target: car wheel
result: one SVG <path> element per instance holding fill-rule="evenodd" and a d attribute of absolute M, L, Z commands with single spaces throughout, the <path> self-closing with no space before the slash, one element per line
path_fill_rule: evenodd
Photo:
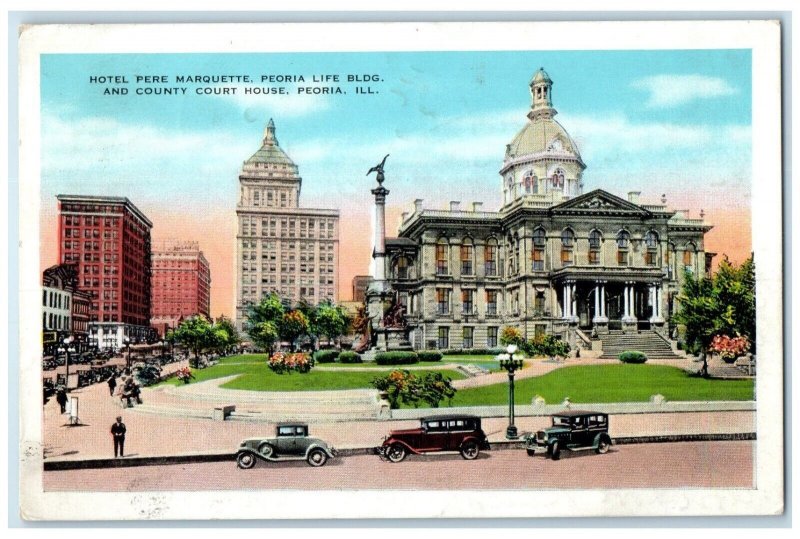
<path fill-rule="evenodd" d="M 323 466 L 327 462 L 328 456 L 324 450 L 318 448 L 311 451 L 308 456 L 307 459 L 308 464 L 313 467 L 318 467 Z"/>
<path fill-rule="evenodd" d="M 554 460 L 559 460 L 560 456 L 560 449 L 559 444 L 556 440 L 551 446 L 550 451 L 550 455 L 553 461 Z"/>
<path fill-rule="evenodd" d="M 237 455 L 236 459 L 238 467 L 242 469 L 249 469 L 253 468 L 256 462 L 256 457 L 252 454 L 248 452 L 241 452 Z"/>
<path fill-rule="evenodd" d="M 268 442 L 262 442 L 258 447 L 258 451 L 263 457 L 268 458 L 272 457 L 274 453 L 274 448 Z"/>
<path fill-rule="evenodd" d="M 467 441 L 462 445 L 460 453 L 462 457 L 466 460 L 473 460 L 477 458 L 479 454 L 480 450 L 477 443 L 473 441 Z"/>
<path fill-rule="evenodd" d="M 404 446 L 397 444 L 391 445 L 386 453 L 387 459 L 394 463 L 398 463 L 405 459 L 407 452 Z"/>
<path fill-rule="evenodd" d="M 598 445 L 596 449 L 596 453 L 603 454 L 607 453 L 610 447 L 610 439 L 604 436 L 602 436 L 599 441 Z"/>

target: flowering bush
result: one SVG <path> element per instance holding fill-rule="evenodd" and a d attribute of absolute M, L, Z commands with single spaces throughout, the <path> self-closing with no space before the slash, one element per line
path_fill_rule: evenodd
<path fill-rule="evenodd" d="M 438 407 L 440 402 L 445 399 L 450 399 L 456 394 L 456 389 L 452 387 L 451 379 L 438 372 L 429 372 L 418 377 L 407 370 L 394 370 L 389 375 L 373 379 L 372 383 L 373 387 L 386 394 L 386 398 L 390 404 L 390 408 L 395 409 L 399 408 L 400 403 L 412 405 L 416 407 L 422 402 L 434 408 Z"/>
<path fill-rule="evenodd" d="M 271 370 L 277 374 L 281 374 L 294 371 L 302 373 L 309 373 L 314 363 L 309 354 L 301 353 L 292 353 L 278 352 L 269 357 L 268 361 L 268 365 Z"/>
<path fill-rule="evenodd" d="M 177 378 L 185 383 L 189 383 L 191 379 L 195 379 L 191 371 L 187 366 L 178 370 L 175 374 Z"/>
<path fill-rule="evenodd" d="M 716 335 L 713 339 L 709 347 L 710 352 L 719 354 L 722 359 L 727 362 L 733 362 L 737 357 L 742 355 L 748 351 L 750 347 L 750 342 L 746 336 L 730 337 L 726 335 Z"/>
<path fill-rule="evenodd" d="M 504 346 L 511 345 L 515 345 L 520 346 L 525 342 L 521 332 L 518 327 L 512 326 L 507 326 L 502 329 L 500 337 L 500 343 Z"/>

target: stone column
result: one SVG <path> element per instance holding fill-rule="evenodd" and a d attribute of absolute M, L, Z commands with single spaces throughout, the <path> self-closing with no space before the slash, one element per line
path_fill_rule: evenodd
<path fill-rule="evenodd" d="M 605 288 L 604 281 L 597 281 L 595 288 L 595 315 L 592 322 L 596 324 L 607 324 L 608 320 L 605 311 Z"/>
<path fill-rule="evenodd" d="M 571 317 L 571 321 L 578 322 L 577 310 L 576 283 L 571 284 L 571 313 L 570 311 Z"/>
<path fill-rule="evenodd" d="M 626 282 L 624 294 L 625 300 L 625 312 L 622 321 L 623 327 L 623 331 L 628 332 L 635 332 L 637 328 L 637 320 L 634 313 L 635 313 L 634 290 L 635 282 Z"/>
<path fill-rule="evenodd" d="M 569 315 L 568 308 L 569 310 L 568 297 L 568 285 L 564 282 L 562 290 L 562 318 L 568 319 Z"/>

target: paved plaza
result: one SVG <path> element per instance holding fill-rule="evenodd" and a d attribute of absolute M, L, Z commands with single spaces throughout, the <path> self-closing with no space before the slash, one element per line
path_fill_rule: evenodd
<path fill-rule="evenodd" d="M 118 397 L 111 397 L 106 384 L 97 384 L 72 391 L 80 400 L 80 426 L 68 426 L 68 416 L 60 414 L 58 405 L 53 398 L 44 408 L 45 461 L 99 459 L 113 457 L 113 446 L 109 428 L 119 414 L 127 426 L 126 457 L 150 457 L 195 454 L 232 453 L 243 438 L 273 434 L 274 422 L 252 421 L 215 421 L 209 418 L 193 417 L 184 411 L 195 409 L 208 417 L 221 400 L 237 404 L 237 411 L 258 411 L 260 407 L 277 407 L 280 400 L 271 393 L 219 389 L 220 379 L 178 387 L 164 386 L 143 389 L 143 405 L 123 409 Z M 619 413 L 611 416 L 611 436 L 620 437 L 747 433 L 755 432 L 755 409 L 751 406 L 729 406 L 721 403 L 697 412 Z M 322 438 L 340 449 L 378 446 L 390 430 L 419 425 L 416 419 L 382 421 L 374 419 L 345 421 L 334 415 L 341 405 L 342 394 L 361 395 L 369 390 L 282 393 L 283 398 L 295 398 L 294 404 L 331 412 L 309 420 L 311 434 Z M 550 424 L 547 416 L 525 414 L 529 407 L 517 406 L 517 424 L 521 432 L 534 431 Z M 603 362 L 589 358 L 555 363 L 540 361 L 520 372 L 519 377 L 536 376 L 565 364 Z M 507 417 L 486 417 L 483 426 L 492 442 L 504 440 Z M 506 380 L 505 374 L 499 373 L 468 379 L 488 384 Z M 165 368 L 172 370 L 182 367 L 186 363 L 176 363 Z M 181 405 L 177 415 L 170 415 L 169 409 Z M 446 408 L 430 413 L 448 413 Z"/>

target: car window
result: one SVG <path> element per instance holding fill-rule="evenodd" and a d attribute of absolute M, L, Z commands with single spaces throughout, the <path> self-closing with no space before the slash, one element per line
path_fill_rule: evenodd
<path fill-rule="evenodd" d="M 466 430 L 467 428 L 465 420 L 450 420 L 448 423 L 448 427 L 450 431 Z"/>
<path fill-rule="evenodd" d="M 441 432 L 446 430 L 447 428 L 446 422 L 438 421 L 428 421 L 425 425 L 427 431 L 432 432 Z"/>
<path fill-rule="evenodd" d="M 294 427 L 279 427 L 278 432 L 278 436 L 290 436 L 294 435 Z"/>
<path fill-rule="evenodd" d="M 576 417 L 574 418 L 573 419 L 573 425 L 576 427 L 583 427 L 584 424 L 583 417 Z"/>
<path fill-rule="evenodd" d="M 297 436 L 305 436 L 306 434 L 306 428 L 304 427 L 296 427 L 295 431 Z"/>
<path fill-rule="evenodd" d="M 553 417 L 553 425 L 556 426 L 569 426 L 570 423 L 569 418 L 563 417 Z"/>

